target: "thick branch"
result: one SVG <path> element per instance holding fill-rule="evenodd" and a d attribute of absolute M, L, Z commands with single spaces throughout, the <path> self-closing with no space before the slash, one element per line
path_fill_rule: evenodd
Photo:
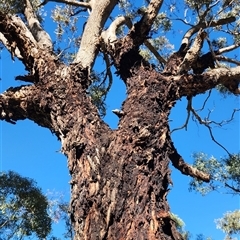
<path fill-rule="evenodd" d="M 134 27 L 130 33 L 130 37 L 134 40 L 134 45 L 139 46 L 142 44 L 148 35 L 151 29 L 153 23 L 156 18 L 161 7 L 163 2 L 163 0 L 151 0 L 143 15 L 143 16 L 139 22 L 134 25 Z"/>
<path fill-rule="evenodd" d="M 45 121 L 44 123 L 42 122 L 42 126 L 47 127 L 51 129 L 50 124 L 46 122 L 46 114 L 44 112 L 41 118 L 41 113 L 40 111 L 36 111 L 36 107 L 34 104 L 34 100 L 38 94 L 36 93 L 39 91 L 34 85 L 30 85 L 28 86 L 23 86 L 14 88 L 10 88 L 6 91 L 4 93 L 0 94 L 0 119 L 15 124 L 15 121 L 19 120 L 23 120 L 27 118 L 28 118 L 40 124 L 40 122 L 35 120 L 40 119 L 42 119 L 42 121 Z"/>
<path fill-rule="evenodd" d="M 102 32 L 102 35 L 101 35 L 106 45 L 110 44 L 114 49 L 114 44 L 117 40 L 116 31 L 117 33 L 118 28 L 122 26 L 122 25 L 126 25 L 129 29 L 131 29 L 133 25 L 130 19 L 131 18 L 129 18 L 125 16 L 120 16 L 113 21 L 110 26 L 106 31 Z M 158 52 L 150 42 L 146 39 L 144 42 L 145 46 L 151 51 L 159 62 L 165 64 L 166 62 L 166 61 Z"/>
<path fill-rule="evenodd" d="M 44 49 L 47 48 L 51 51 L 53 47 L 51 39 L 48 33 L 46 31 L 45 32 L 41 26 L 40 22 L 39 22 L 35 13 L 29 0 L 25 0 L 25 5 L 24 14 L 27 20 L 29 28 L 32 33 L 32 34 L 38 43 L 40 47 Z"/>
<path fill-rule="evenodd" d="M 143 16 L 139 23 L 140 23 L 139 29 L 142 36 L 147 36 L 150 30 L 155 19 L 156 18 L 161 7 L 163 2 L 163 0 L 151 0 L 146 10 L 145 11 Z"/>
<path fill-rule="evenodd" d="M 22 56 L 22 60 L 27 68 L 28 69 L 32 69 L 34 64 L 34 60 L 38 55 L 38 45 L 32 34 L 19 17 L 4 14 L 0 12 L 0 31 L 3 35 L 4 37 L 7 41 L 12 55 L 13 57 L 15 55 L 15 51 L 19 51 L 16 49 L 19 49 L 20 54 L 18 54 L 18 56 Z"/>
<path fill-rule="evenodd" d="M 171 152 L 173 153 L 169 156 L 174 167 L 179 170 L 182 174 L 191 176 L 192 177 L 196 178 L 205 182 L 209 182 L 210 180 L 210 175 L 201 171 L 200 171 L 194 167 L 186 163 L 183 159 L 178 153 L 176 149 L 173 144 L 174 143 L 171 143 L 171 147 L 173 152 Z"/>
<path fill-rule="evenodd" d="M 210 70 L 200 75 L 185 75 L 177 76 L 173 77 L 174 80 L 180 82 L 179 87 L 179 92 L 180 96 L 194 96 L 198 94 L 202 93 L 215 87 L 220 84 L 221 84 L 228 88 L 229 91 L 235 94 L 240 94 L 240 90 L 239 90 L 238 86 L 240 82 L 240 66 L 236 66 L 238 67 L 230 68 L 218 68 Z"/>
<path fill-rule="evenodd" d="M 193 44 L 189 50 L 187 52 L 182 62 L 179 67 L 178 71 L 179 73 L 183 72 L 187 72 L 191 67 L 197 60 L 200 52 L 203 45 L 204 40 L 207 34 L 201 29 L 200 29 L 197 36 L 196 37 Z"/>
<path fill-rule="evenodd" d="M 103 39 L 106 45 L 111 44 L 115 42 L 116 42 L 117 38 L 116 33 L 119 27 L 121 27 L 123 25 L 127 25 L 130 30 L 132 28 L 132 24 L 131 19 L 125 16 L 119 16 L 121 17 L 117 17 L 111 24 L 107 30 L 102 32 L 101 36 Z"/>
<path fill-rule="evenodd" d="M 92 9 L 91 13 L 87 22 L 82 36 L 81 45 L 79 50 L 74 61 L 74 63 L 81 63 L 81 65 L 85 68 L 89 68 L 89 71 L 91 68 L 95 60 L 96 56 L 98 52 L 99 46 L 100 35 L 105 23 L 113 9 L 117 3 L 119 1 L 115 0 L 100 0 L 98 1 L 94 1 L 92 5 Z"/>
<path fill-rule="evenodd" d="M 216 51 L 216 54 L 221 54 L 225 52 L 229 52 L 239 47 L 240 47 L 240 42 L 237 43 L 226 47 L 220 49 Z"/>

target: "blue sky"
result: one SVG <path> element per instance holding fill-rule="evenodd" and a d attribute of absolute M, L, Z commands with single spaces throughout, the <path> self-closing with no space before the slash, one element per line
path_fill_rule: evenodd
<path fill-rule="evenodd" d="M 53 136 L 49 130 L 38 126 L 34 123 L 27 120 L 23 121 L 19 121 L 14 125 L 4 122 L 0 122 L 0 171 L 14 170 L 23 176 L 35 179 L 38 185 L 42 188 L 43 192 L 47 192 L 48 189 L 63 193 L 68 201 L 70 192 L 69 183 L 70 177 L 68 173 L 67 164 L 67 159 L 59 151 L 61 147 L 55 136 Z M 188 191 L 188 186 L 190 178 L 181 174 L 178 170 L 172 169 L 173 188 L 168 197 L 171 209 L 171 211 L 181 217 L 186 224 L 185 229 L 190 231 L 193 235 L 201 233 L 214 239 L 223 239 L 224 235 L 221 231 L 217 229 L 213 219 L 220 218 L 227 211 L 231 211 L 240 208 L 240 202 L 239 197 L 235 197 L 218 193 L 211 193 L 203 197 L 200 194 Z M 172 135 L 176 147 L 187 162 L 191 163 L 193 160 L 191 156 L 193 153 L 201 151 L 218 158 L 226 155 L 223 149 L 211 141 L 208 131 L 202 126 L 193 122 L 189 123 L 188 131 L 183 130 L 175 132 Z M 21 63 L 12 61 L 11 57 L 6 51 L 2 51 L 0 62 L 0 75 L 1 79 L 0 84 L 1 92 L 12 86 L 20 85 L 22 83 L 14 81 L 14 76 L 26 73 Z M 214 135 L 219 142 L 223 145 L 231 152 L 235 152 L 239 151 L 239 135 L 240 131 L 239 120 L 239 114 L 236 114 L 235 120 L 221 129 L 214 127 Z M 239 108 L 239 99 L 233 96 L 225 98 L 214 91 L 208 105 L 208 109 L 214 110 L 212 114 L 213 118 L 217 120 L 229 119 L 232 109 Z M 107 101 L 108 111 L 105 120 L 112 128 L 116 128 L 118 119 L 110 110 L 121 107 L 121 104 L 125 97 L 125 88 L 121 80 L 115 78 L 112 89 L 108 96 Z M 172 128 L 178 127 L 182 125 L 186 118 L 186 102 L 183 98 L 175 106 L 170 117 Z M 206 96 L 201 95 L 192 102 L 196 108 L 201 106 Z M 59 227 L 54 228 L 54 234 L 60 237 L 64 230 L 60 224 Z M 171 39 L 178 49 L 180 40 L 177 34 Z M 52 30 L 52 26 L 49 22 L 46 27 Z M 177 27 L 176 31 L 181 32 L 181 26 Z"/>

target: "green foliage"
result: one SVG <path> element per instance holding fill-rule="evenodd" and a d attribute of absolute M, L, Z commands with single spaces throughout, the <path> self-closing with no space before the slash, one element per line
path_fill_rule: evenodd
<path fill-rule="evenodd" d="M 107 94 L 111 87 L 111 85 L 112 83 L 110 79 L 107 84 L 106 82 L 107 78 L 107 75 L 104 76 L 102 72 L 102 74 L 98 74 L 94 72 L 92 72 L 90 78 L 91 76 L 92 83 L 88 90 L 89 92 L 89 96 L 91 96 L 92 101 L 97 108 L 98 108 L 100 116 L 103 117 L 106 115 L 106 106 L 105 101 Z"/>
<path fill-rule="evenodd" d="M 190 182 L 190 190 L 194 190 L 199 192 L 204 195 L 211 191 L 216 190 L 229 191 L 234 194 L 240 192 L 240 154 L 234 154 L 226 158 L 223 158 L 219 160 L 213 157 L 208 158 L 207 154 L 201 153 L 196 153 L 193 155 L 194 159 L 193 166 L 202 171 L 210 174 L 211 178 L 210 184 L 202 182 L 202 181 L 194 179 Z"/>
<path fill-rule="evenodd" d="M 7 14 L 17 14 L 22 17 L 22 12 L 23 14 L 25 4 L 25 0 L 1 0 L 0 3 L 0 11 Z M 39 8 L 39 6 L 41 3 L 41 1 L 39 0 L 30 0 L 30 1 L 32 5 L 33 9 L 35 12 L 37 16 L 39 21 L 41 22 L 43 19 L 42 20 L 42 15 L 41 8 Z"/>
<path fill-rule="evenodd" d="M 179 231 L 182 236 L 184 240 L 189 240 L 190 238 L 190 234 L 189 232 L 184 230 L 185 224 L 184 222 L 178 215 L 171 213 L 171 217 L 174 221 L 176 224 L 177 230 Z"/>
<path fill-rule="evenodd" d="M 162 12 L 163 13 L 159 13 L 156 18 L 152 27 L 152 30 L 158 32 L 160 30 L 164 31 L 165 32 L 170 31 L 172 26 L 172 23 L 170 19 L 168 18 L 166 13 Z"/>
<path fill-rule="evenodd" d="M 236 210 L 234 211 L 225 213 L 223 217 L 215 220 L 216 224 L 217 224 L 217 228 L 221 229 L 223 231 L 227 234 L 226 237 L 226 238 L 230 239 L 231 236 L 235 234 L 240 234 L 240 210 Z"/>
<path fill-rule="evenodd" d="M 210 184 L 206 184 L 201 181 L 194 179 L 190 182 L 190 190 L 194 190 L 199 192 L 204 195 L 211 191 L 216 190 L 220 190 L 224 191 L 228 193 L 236 194 L 240 194 L 240 154 L 232 154 L 231 156 L 217 160 L 216 158 L 212 157 L 209 158 L 206 154 L 201 153 L 197 153 L 193 155 L 194 159 L 194 166 L 198 169 L 210 174 L 211 176 L 211 180 Z M 232 212 L 228 212 L 221 218 L 215 220 L 218 229 L 220 229 L 226 233 L 226 239 L 233 239 L 230 237 L 234 234 L 240 234 L 240 211 L 237 210 Z M 200 237 L 199 239 L 204 239 Z"/>
<path fill-rule="evenodd" d="M 74 40 L 76 36 L 74 35 L 77 31 L 77 24 L 78 18 L 76 15 L 77 8 L 69 5 L 65 5 L 63 6 L 58 5 L 52 10 L 52 14 L 51 16 L 55 23 L 56 22 L 57 23 L 57 27 L 55 31 L 55 33 L 57 37 L 57 39 L 61 40 L 62 37 L 65 32 L 69 33 L 68 36 L 73 36 L 69 40 L 73 41 Z"/>
<path fill-rule="evenodd" d="M 1 240 L 13 238 L 21 239 L 22 237 L 35 235 L 41 239 L 45 238 L 51 231 L 51 220 L 47 212 L 48 205 L 48 201 L 39 188 L 37 188 L 35 182 L 31 179 L 26 178 L 22 177 L 16 173 L 9 171 L 9 172 L 0 174 L 0 230 Z"/>

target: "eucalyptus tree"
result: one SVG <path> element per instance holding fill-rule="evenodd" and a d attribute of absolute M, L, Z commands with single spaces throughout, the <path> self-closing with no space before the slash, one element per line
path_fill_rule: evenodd
<path fill-rule="evenodd" d="M 207 91 L 217 87 L 235 95 L 239 95 L 240 63 L 233 53 L 239 46 L 239 0 L 225 1 L 221 0 L 181 1 L 147 0 L 137 4 L 133 1 L 101 0 L 80 1 L 76 0 L 46 0 L 42 3 L 38 0 L 2 0 L 0 6 L 0 38 L 3 46 L 10 52 L 13 59 L 18 58 L 24 65 L 27 73 L 23 76 L 16 76 L 17 80 L 28 82 L 29 84 L 10 88 L 0 95 L 0 118 L 14 125 L 19 120 L 29 119 L 41 126 L 49 129 L 61 142 L 61 150 L 67 157 L 68 166 L 71 177 L 71 192 L 70 213 L 76 239 L 182 239 L 182 235 L 178 232 L 167 201 L 167 196 L 171 182 L 169 165 L 170 161 L 182 174 L 191 176 L 205 182 L 209 182 L 211 178 L 209 174 L 201 171 L 185 162 L 175 147 L 171 135 L 168 118 L 171 110 L 177 101 L 186 97 L 188 101 L 188 112 L 193 114 L 198 122 L 211 130 L 211 122 L 201 118 L 192 106 L 192 98 Z M 113 73 L 121 78 L 127 89 L 126 99 L 122 104 L 122 109 L 114 111 L 119 117 L 118 129 L 112 130 L 101 118 L 104 108 L 103 100 L 110 89 L 113 78 Z M 170 55 L 168 39 L 164 38 L 166 31 L 171 30 L 171 24 L 174 20 L 184 22 L 187 31 L 179 42 L 179 49 Z M 43 26 L 44 20 L 41 10 L 48 6 L 51 2 L 61 3 L 53 11 L 53 19 L 57 24 L 57 40 L 53 42 L 53 37 Z M 97 73 L 94 64 L 99 57 L 103 58 L 106 65 L 102 75 Z M 226 34 L 228 38 L 212 39 L 212 32 Z M 66 31 L 70 32 L 67 47 L 62 45 Z M 187 10 L 191 15 L 191 19 L 187 19 Z M 156 61 L 148 57 L 154 56 Z"/>
<path fill-rule="evenodd" d="M 26 178 L 22 177 L 15 172 L 9 171 L 9 172 L 0 174 L 0 230 L 1 240 L 14 239 L 22 239 L 26 238 L 30 236 L 36 236 L 40 239 L 45 238 L 50 233 L 51 229 L 51 224 L 52 222 L 47 210 L 48 210 L 48 202 L 46 198 L 38 187 L 36 187 L 36 183 L 31 179 Z"/>

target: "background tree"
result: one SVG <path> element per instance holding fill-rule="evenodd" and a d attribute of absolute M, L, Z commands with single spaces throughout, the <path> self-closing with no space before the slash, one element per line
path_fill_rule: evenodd
<path fill-rule="evenodd" d="M 35 181 L 31 179 L 23 177 L 12 171 L 7 172 L 2 172 L 0 176 L 0 232 L 1 240 L 22 239 L 29 239 L 35 237 L 42 239 L 56 240 L 60 239 L 55 237 L 52 231 L 52 226 L 54 222 L 64 221 L 66 228 L 66 232 L 64 235 L 64 239 L 73 239 L 73 235 L 68 212 L 68 203 L 64 202 L 63 197 L 60 193 L 52 192 L 49 191 L 45 196 L 37 186 Z"/>
<path fill-rule="evenodd" d="M 178 233 L 167 202 L 168 187 L 171 182 L 169 166 L 169 162 L 184 174 L 209 182 L 210 178 L 209 174 L 200 171 L 186 163 L 173 145 L 169 128 L 169 114 L 175 102 L 187 96 L 188 102 L 188 112 L 211 132 L 212 122 L 207 119 L 202 119 L 192 105 L 192 98 L 218 86 L 232 94 L 239 94 L 238 88 L 240 72 L 238 59 L 226 54 L 237 49 L 239 45 L 239 6 L 238 1 L 232 1 L 227 5 L 222 1 L 185 1 L 184 4 L 195 19 L 179 18 L 177 10 L 180 5 L 165 1 L 146 1 L 142 6 L 126 1 L 86 1 L 62 0 L 54 1 L 68 4 L 65 8 L 57 7 L 53 13 L 53 19 L 59 24 L 56 32 L 59 38 L 64 37 L 64 30 L 68 29 L 76 35 L 69 39 L 68 46 L 56 45 L 41 24 L 42 18 L 38 8 L 50 1 L 41 4 L 37 1 L 25 0 L 21 1 L 5 1 L 1 2 L 0 24 L 1 40 L 12 56 L 22 60 L 27 72 L 26 76 L 17 76 L 16 80 L 29 81 L 30 85 L 10 88 L 1 95 L 1 119 L 13 124 L 18 120 L 29 119 L 41 126 L 50 129 L 61 141 L 62 147 L 61 151 L 68 157 L 68 166 L 72 178 L 71 219 L 75 232 L 75 239 L 179 239 L 183 237 Z M 110 88 L 112 80 L 111 65 L 116 68 L 115 73 L 120 76 L 127 88 L 127 97 L 123 104 L 119 115 L 120 119 L 117 130 L 112 130 L 103 121 L 94 103 L 101 109 L 101 101 Z M 185 23 L 188 29 L 179 44 L 179 50 L 171 55 L 166 47 L 162 56 L 156 48 L 166 46 L 168 42 L 164 37 L 160 38 L 160 30 L 169 31 L 172 17 Z M 106 64 L 103 79 L 100 84 L 96 84 L 94 66 L 97 56 L 102 56 Z M 226 40 L 212 39 L 212 30 L 229 35 Z M 78 17 L 82 12 L 87 19 L 80 29 L 76 29 Z M 147 59 L 149 53 L 141 46 L 146 46 L 157 59 L 154 66 L 152 60 Z M 110 15 L 118 3 L 121 8 L 118 17 L 114 18 Z M 221 65 L 222 61 L 229 62 L 229 66 Z M 168 11 L 161 13 L 164 6 Z M 188 118 L 183 128 L 188 126 Z M 78 47 L 75 55 L 74 47 Z"/>
<path fill-rule="evenodd" d="M 194 179 L 190 182 L 190 190 L 194 190 L 199 192 L 204 195 L 212 191 L 217 191 L 221 193 L 226 193 L 235 195 L 239 195 L 240 191 L 240 169 L 239 165 L 240 159 L 240 154 L 233 154 L 226 158 L 223 158 L 219 160 L 213 157 L 208 158 L 207 154 L 198 153 L 194 155 L 194 166 L 198 169 L 207 172 L 211 175 L 211 180 L 209 184 L 206 184 L 200 180 Z M 240 213 L 239 209 L 234 211 L 225 213 L 223 217 L 215 220 L 217 227 L 226 233 L 226 239 L 232 239 L 231 237 L 235 234 L 240 234 Z"/>
<path fill-rule="evenodd" d="M 36 236 L 40 239 L 44 238 L 50 233 L 51 229 L 51 219 L 48 214 L 48 203 L 47 199 L 36 185 L 34 181 L 30 179 L 22 177 L 16 173 L 9 171 L 11 172 L 5 173 L 0 174 L 0 234 L 2 240 L 13 239 L 22 239 L 25 237 Z"/>

